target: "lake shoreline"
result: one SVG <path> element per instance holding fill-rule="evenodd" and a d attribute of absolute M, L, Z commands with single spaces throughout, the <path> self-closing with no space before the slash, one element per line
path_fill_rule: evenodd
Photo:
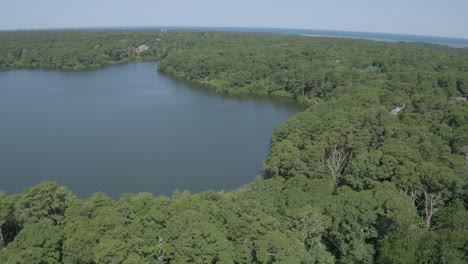
<path fill-rule="evenodd" d="M 152 192 L 156 195 L 171 195 L 173 190 L 189 190 L 194 193 L 210 190 L 234 190 L 253 181 L 256 175 L 262 172 L 262 163 L 267 157 L 271 132 L 303 108 L 294 101 L 263 96 L 240 96 L 218 93 L 201 85 L 190 85 L 185 81 L 179 81 L 157 71 L 156 62 L 138 62 L 82 72 L 46 71 L 21 69 L 0 73 L 0 123 L 8 124 L 2 132 L 0 158 L 7 164 L 0 169 L 1 175 L 16 175 L 5 180 L 2 187 L 10 194 L 21 192 L 24 188 L 45 181 L 52 181 L 68 187 L 79 197 L 86 197 L 96 192 L 104 192 L 115 200 L 124 193 Z M 212 142 L 224 142 L 219 145 Z"/>

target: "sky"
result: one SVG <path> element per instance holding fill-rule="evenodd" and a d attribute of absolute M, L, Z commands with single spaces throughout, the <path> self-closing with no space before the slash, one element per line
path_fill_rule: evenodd
<path fill-rule="evenodd" d="M 0 30 L 61 28 L 147 26 L 161 27 L 168 26 L 233 27 L 256 27 L 336 30 L 406 34 L 468 38 L 468 0 L 310 0 L 232 0 L 228 1 L 218 0 L 124 0 L 0 0 Z"/>

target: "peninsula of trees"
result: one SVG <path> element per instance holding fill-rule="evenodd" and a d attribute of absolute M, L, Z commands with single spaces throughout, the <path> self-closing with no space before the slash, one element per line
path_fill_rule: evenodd
<path fill-rule="evenodd" d="M 366 40 L 250 33 L 174 31 L 34 31 L 34 32 L 0 32 L 0 68 L 43 68 L 57 70 L 81 70 L 134 61 L 159 60 L 158 70 L 179 78 L 208 85 L 221 92 L 259 94 L 288 97 L 308 103 L 310 107 L 276 129 L 272 136 L 270 154 L 264 163 L 265 175 L 250 184 L 225 194 L 210 191 L 196 194 L 175 191 L 172 197 L 153 197 L 150 193 L 124 194 L 116 201 L 99 192 L 86 199 L 78 199 L 66 188 L 47 182 L 25 189 L 22 194 L 0 195 L 0 263 L 344 263 L 468 263 L 468 118 L 468 48 L 459 49 L 424 43 L 389 43 Z"/>

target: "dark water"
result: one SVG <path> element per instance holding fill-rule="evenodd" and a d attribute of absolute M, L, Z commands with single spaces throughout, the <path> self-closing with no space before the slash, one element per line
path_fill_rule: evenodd
<path fill-rule="evenodd" d="M 212 91 L 174 80 L 156 72 L 156 63 L 134 63 L 85 72 L 61 72 L 34 70 L 16 70 L 0 72 L 0 188 L 11 194 L 42 181 L 54 181 L 67 186 L 79 197 L 86 197 L 95 192 L 101 191 L 115 198 L 126 192 L 151 192 L 156 195 L 170 195 L 176 189 L 197 192 L 208 190 L 231 190 L 253 181 L 256 175 L 261 174 L 261 162 L 266 158 L 269 142 L 269 137 L 274 129 L 301 109 L 297 104 L 289 101 L 249 97 L 231 97 L 221 96 Z"/>

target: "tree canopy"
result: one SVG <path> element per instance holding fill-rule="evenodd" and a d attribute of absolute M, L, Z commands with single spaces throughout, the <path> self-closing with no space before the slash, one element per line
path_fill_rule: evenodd
<path fill-rule="evenodd" d="M 44 182 L 13 195 L 0 194 L 0 263 L 466 263 L 468 259 L 468 109 L 468 50 L 423 43 L 389 43 L 366 40 L 250 33 L 179 31 L 172 32 L 142 31 L 62 31 L 0 32 L 0 68 L 45 68 L 59 70 L 80 70 L 133 61 L 159 60 L 158 70 L 179 78 L 208 85 L 221 92 L 258 94 L 289 97 L 309 104 L 309 108 L 278 127 L 272 135 L 270 152 L 264 164 L 265 174 L 254 182 L 227 193 L 209 191 L 196 194 L 175 191 L 172 197 L 154 196 L 150 193 L 124 194 L 116 201 L 99 192 L 86 199 L 78 199 L 66 188 L 50 182 Z"/>

